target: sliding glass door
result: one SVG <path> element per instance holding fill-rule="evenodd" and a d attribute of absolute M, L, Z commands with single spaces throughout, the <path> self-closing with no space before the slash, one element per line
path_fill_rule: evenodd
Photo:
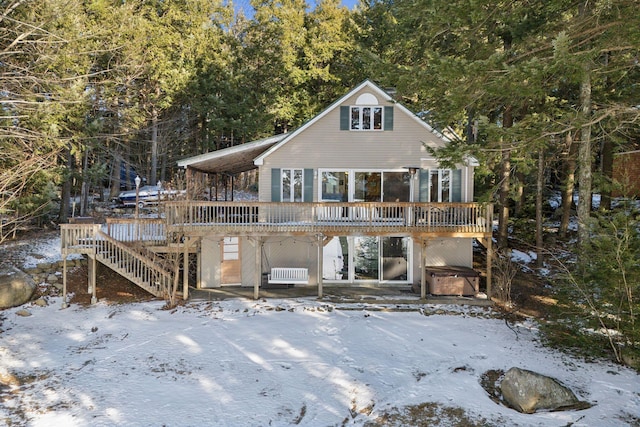
<path fill-rule="evenodd" d="M 378 171 L 346 170 L 321 170 L 320 188 L 319 192 L 321 201 L 364 202 L 408 202 L 410 198 L 410 174 L 406 171 Z"/>
<path fill-rule="evenodd" d="M 327 281 L 355 282 L 390 282 L 407 283 L 410 279 L 410 239 L 406 237 L 354 236 L 333 237 L 323 248 L 323 279 Z"/>

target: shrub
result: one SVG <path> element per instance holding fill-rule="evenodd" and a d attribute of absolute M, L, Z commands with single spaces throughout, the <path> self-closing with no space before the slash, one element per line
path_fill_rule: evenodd
<path fill-rule="evenodd" d="M 582 342 L 584 346 L 593 345 L 604 338 L 618 363 L 637 360 L 640 355 L 640 332 L 637 322 L 637 317 L 640 310 L 640 233 L 640 223 L 637 209 L 630 203 L 612 212 L 599 213 L 590 225 L 590 239 L 580 245 L 577 262 L 573 268 L 566 268 L 566 273 L 558 288 L 559 310 L 557 314 L 558 324 L 570 334 L 576 334 L 570 341 L 574 344 Z"/>

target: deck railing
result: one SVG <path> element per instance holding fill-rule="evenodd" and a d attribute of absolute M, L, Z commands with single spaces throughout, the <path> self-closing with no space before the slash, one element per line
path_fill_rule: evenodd
<path fill-rule="evenodd" d="M 273 233 L 285 232 L 302 233 L 325 232 L 338 232 L 350 229 L 365 232 L 389 232 L 463 234 L 485 235 L 491 232 L 493 210 L 491 204 L 466 203 L 343 203 L 335 202 L 313 203 L 227 202 L 180 201 L 166 203 L 165 208 L 166 222 L 168 231 L 196 232 L 203 231 Z"/>
<path fill-rule="evenodd" d="M 69 248 L 73 248 L 72 252 L 83 253 L 93 253 L 94 249 L 94 239 L 101 226 L 100 224 L 61 224 L 61 250 L 63 255 L 69 254 Z"/>
<path fill-rule="evenodd" d="M 153 219 L 108 219 L 106 225 L 96 224 L 65 224 L 61 226 L 62 253 L 92 253 L 97 232 L 103 230 L 111 237 L 120 242 L 137 242 L 147 245 L 162 245 L 167 243 L 167 232 L 208 232 L 236 234 L 319 233 L 366 233 L 373 234 L 380 233 L 433 234 L 445 236 L 486 236 L 491 234 L 493 211 L 492 204 L 462 203 L 293 203 L 178 201 L 165 204 L 165 218 Z"/>
<path fill-rule="evenodd" d="M 142 242 L 146 244 L 152 244 L 160 245 L 166 243 L 166 237 L 165 220 L 160 218 L 140 218 L 136 219 L 124 218 L 106 218 L 106 234 L 118 241 L 127 242 Z"/>

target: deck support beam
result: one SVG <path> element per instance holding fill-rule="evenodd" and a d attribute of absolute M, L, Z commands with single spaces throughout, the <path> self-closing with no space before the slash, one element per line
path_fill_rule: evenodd
<path fill-rule="evenodd" d="M 486 276 L 486 287 L 487 299 L 490 300 L 492 299 L 492 265 L 493 253 L 492 240 L 492 236 L 489 236 L 484 239 L 484 245 L 487 249 L 487 253 Z"/>
<path fill-rule="evenodd" d="M 426 299 L 426 279 L 425 274 L 426 274 L 425 270 L 426 266 L 426 257 L 427 239 L 421 239 L 420 262 L 420 269 L 421 273 L 420 282 L 420 299 Z"/>
<path fill-rule="evenodd" d="M 317 254 L 317 278 L 318 294 L 318 298 L 323 298 L 323 262 L 324 258 L 323 251 L 324 246 L 323 241 L 324 243 L 324 236 L 321 234 L 317 234 L 317 247 L 318 245 Z"/>
<path fill-rule="evenodd" d="M 66 253 L 62 253 L 63 261 L 63 290 L 62 307 L 63 309 L 68 307 L 67 300 L 67 257 Z"/>
<path fill-rule="evenodd" d="M 259 237 L 256 239 L 255 246 L 255 271 L 254 292 L 253 297 L 255 300 L 259 299 L 259 290 L 261 285 L 262 279 L 262 253 L 263 239 Z"/>
<path fill-rule="evenodd" d="M 97 286 L 96 281 L 97 261 L 96 256 L 94 253 L 93 256 L 90 256 L 89 271 L 89 290 L 92 295 L 91 300 L 91 304 L 97 304 Z"/>
<path fill-rule="evenodd" d="M 183 251 L 183 279 L 182 277 L 183 285 L 183 300 L 188 300 L 189 294 L 188 284 L 189 270 L 189 247 L 191 243 L 191 239 L 185 239 Z"/>

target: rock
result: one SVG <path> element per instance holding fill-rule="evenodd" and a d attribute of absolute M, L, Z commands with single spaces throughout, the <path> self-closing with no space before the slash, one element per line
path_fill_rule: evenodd
<path fill-rule="evenodd" d="M 51 284 L 56 283 L 57 283 L 59 279 L 57 275 L 55 274 L 49 274 L 47 277 L 46 282 Z"/>
<path fill-rule="evenodd" d="M 8 271 L 0 273 L 0 309 L 19 306 L 29 301 L 36 290 L 36 285 L 33 281 L 30 276 L 14 267 L 10 267 Z"/>
<path fill-rule="evenodd" d="M 584 408 L 585 403 L 579 401 L 572 391 L 554 379 L 531 371 L 513 367 L 506 372 L 500 384 L 501 393 L 505 402 L 510 406 L 520 412 L 525 413 L 533 413 L 541 410 L 550 411 L 565 409 L 580 409 Z"/>
<path fill-rule="evenodd" d="M 49 262 L 44 262 L 46 263 L 39 263 L 37 266 L 38 269 L 40 269 L 40 271 L 47 271 L 51 270 L 54 266 L 53 264 Z"/>
<path fill-rule="evenodd" d="M 40 298 L 35 301 L 34 300 L 34 304 L 40 307 L 44 307 L 48 306 L 48 302 L 43 298 Z"/>
<path fill-rule="evenodd" d="M 31 312 L 25 309 L 21 309 L 15 312 L 16 315 L 24 317 L 28 317 L 32 315 Z"/>
<path fill-rule="evenodd" d="M 637 370 L 640 370 L 640 355 L 632 353 L 631 351 L 622 351 L 621 354 L 622 361 L 625 365 Z"/>

